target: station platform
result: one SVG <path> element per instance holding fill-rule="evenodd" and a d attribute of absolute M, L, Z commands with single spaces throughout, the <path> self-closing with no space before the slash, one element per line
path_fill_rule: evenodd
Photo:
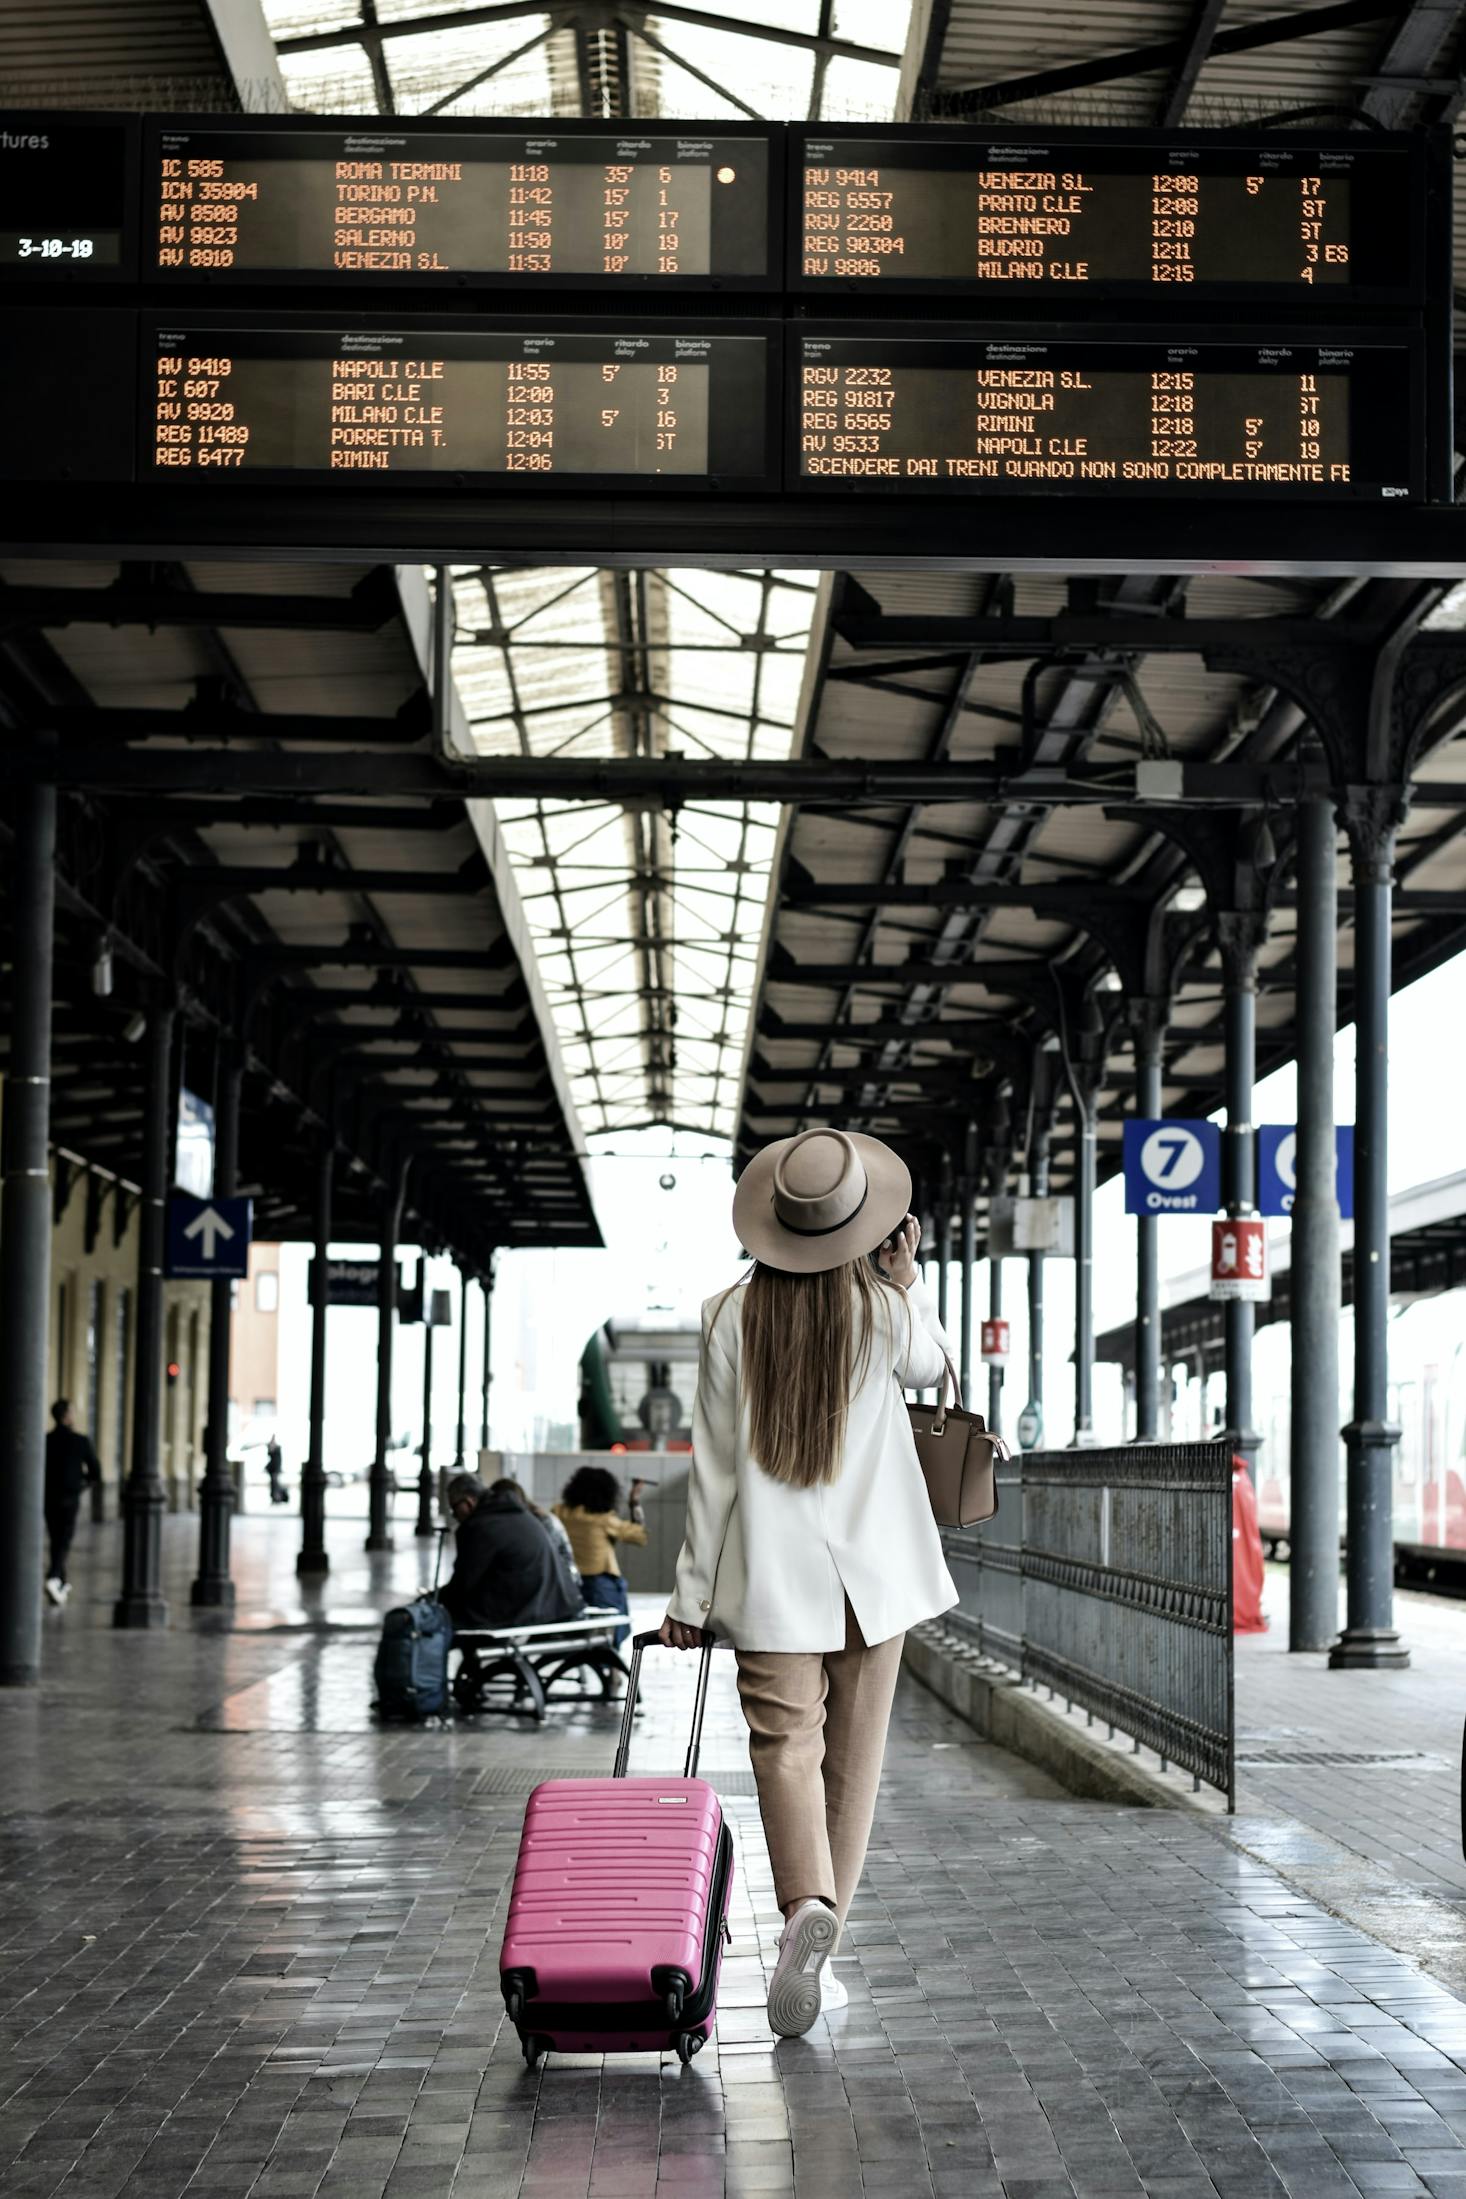
<path fill-rule="evenodd" d="M 1411 1653 L 1410 1668 L 1357 1674 L 1331 1672 L 1325 1654 L 1288 1654 L 1288 1569 L 1270 1564 L 1263 1592 L 1268 1633 L 1237 1637 L 1235 1666 L 1239 1813 L 1249 1818 L 1285 1817 L 1330 1835 L 1359 1858 L 1432 1895 L 1466 1904 L 1466 1859 L 1462 1853 L 1461 1752 L 1466 1706 L 1466 1605 L 1453 1598 L 1408 1592 L 1396 1595 L 1396 1623 Z"/>
<path fill-rule="evenodd" d="M 729 1661 L 717 1663 L 703 1769 L 724 1794 L 739 1848 L 731 1956 L 716 2040 L 696 2062 L 554 2057 L 528 2075 L 497 1997 L 497 1943 L 525 1794 L 541 1776 L 609 1767 L 615 1713 L 571 1706 L 523 1733 L 499 1719 L 379 1732 L 367 1711 L 377 1616 L 431 1573 L 431 1543 L 367 1559 L 358 1520 L 334 1524 L 329 1586 L 302 1594 L 292 1575 L 297 1524 L 276 1514 L 236 1525 L 240 1618 L 228 1631 L 188 1613 L 196 1523 L 165 1521 L 168 1634 L 113 1634 L 109 1621 L 121 1553 L 115 1524 L 81 1531 L 70 1606 L 47 1617 L 47 1678 L 37 1694 L 0 1696 L 0 1864 L 8 1925 L 0 1945 L 0 2183 L 9 2199 L 269 2199 L 331 2193 L 369 2199 L 741 2199 L 748 2194 L 919 2199 L 1248 2199 L 1424 2193 L 1466 2199 L 1466 2000 L 1305 1890 L 1293 1862 L 1260 1853 L 1265 1825 L 1303 1828 L 1328 1766 L 1248 1766 L 1235 1827 L 1205 1812 L 1074 1801 L 1041 1772 L 978 1740 L 911 1680 L 903 1681 L 867 1878 L 838 1963 L 851 2006 L 794 2043 L 769 2039 L 761 2001 L 778 1927 Z M 1267 1636 L 1238 1654 L 1243 1732 L 1335 1737 L 1304 1671 Z M 636 1761 L 661 1769 L 678 1763 L 691 1672 L 653 1658 Z M 1348 1821 L 1362 1842 L 1371 1821 L 1421 1824 L 1420 1781 L 1385 1770 L 1352 1782 L 1379 1798 Z M 1421 1664 L 1386 1681 L 1406 1705 L 1435 1690 Z M 1379 1734 L 1402 1747 L 1403 1713 L 1385 1708 Z"/>

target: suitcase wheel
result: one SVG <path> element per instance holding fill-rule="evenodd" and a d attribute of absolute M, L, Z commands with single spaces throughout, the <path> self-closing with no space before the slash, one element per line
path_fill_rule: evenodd
<path fill-rule="evenodd" d="M 520 1982 L 516 1981 L 507 1987 L 504 1994 L 506 2010 L 511 2020 L 517 2027 L 521 2025 L 524 2019 L 526 2004 L 523 1986 Z"/>
<path fill-rule="evenodd" d="M 675 2026 L 680 2022 L 684 2004 L 684 1988 L 679 1981 L 664 1993 L 664 2005 L 670 2025 Z"/>
<path fill-rule="evenodd" d="M 533 2034 L 523 2035 L 521 2043 L 524 2061 L 528 2070 L 534 2071 L 547 2049 L 547 2042 L 540 2036 Z"/>
<path fill-rule="evenodd" d="M 680 2032 L 676 2040 L 676 2049 L 679 2060 L 684 2065 L 689 2064 L 705 2043 L 705 2037 L 702 2033 Z"/>

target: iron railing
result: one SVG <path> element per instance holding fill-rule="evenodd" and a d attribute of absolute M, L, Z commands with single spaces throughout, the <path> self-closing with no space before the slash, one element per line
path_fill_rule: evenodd
<path fill-rule="evenodd" d="M 1089 1712 L 1235 1800 L 1232 1603 L 1231 1451 L 1226 1444 L 1154 1445 L 1016 1455 L 1000 1472 L 998 1516 L 982 1528 L 944 1531 L 943 1543 L 961 1602 L 948 1621 L 982 1651 Z"/>

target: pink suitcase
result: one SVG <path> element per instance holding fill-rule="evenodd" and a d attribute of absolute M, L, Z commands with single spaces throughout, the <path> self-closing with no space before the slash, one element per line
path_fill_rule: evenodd
<path fill-rule="evenodd" d="M 531 2070 L 545 2052 L 675 2051 L 688 2063 L 712 2033 L 733 1871 L 732 1841 L 712 1786 L 695 1776 L 709 1679 L 713 1637 L 704 1636 L 691 1736 L 682 1778 L 627 1778 L 626 1769 L 643 1650 L 660 1639 L 648 1632 L 635 1637 L 618 1750 L 611 1779 L 546 1781 L 529 1797 L 500 1961 L 502 1995 Z"/>

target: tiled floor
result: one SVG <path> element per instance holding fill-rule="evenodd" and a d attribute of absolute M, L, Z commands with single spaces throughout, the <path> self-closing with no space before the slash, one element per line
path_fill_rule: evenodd
<path fill-rule="evenodd" d="M 539 1734 L 491 1724 L 377 1733 L 366 1715 L 374 1611 L 400 1596 L 426 1562 L 419 1546 L 368 1564 L 348 1523 L 328 1598 L 301 1601 L 291 1575 L 293 1522 L 253 1517 L 238 1527 L 242 1622 L 232 1634 L 193 1631 L 186 1610 L 191 1522 L 167 1522 L 175 1627 L 167 1636 L 113 1636 L 107 1625 L 117 1561 L 116 1529 L 91 1533 L 72 1606 L 49 1623 L 48 1681 L 36 1697 L 0 1697 L 0 2191 L 94 2199 L 302 2199 L 319 2191 L 356 2199 L 737 2199 L 741 2196 L 1080 2199 L 1466 2194 L 1466 2005 L 1229 1845 L 1203 1817 L 1076 1802 L 973 1737 L 909 1682 L 903 1688 L 867 1882 L 840 1961 L 851 2007 L 800 2042 L 772 2043 L 762 2020 L 763 1969 L 777 1926 L 728 1669 L 719 1667 L 703 1769 L 725 1789 L 740 1848 L 732 1954 L 716 2042 L 691 2066 L 634 2058 L 551 2059 L 529 2077 L 497 1999 L 496 1953 L 525 1784 L 540 1771 L 604 1767 L 612 1748 L 607 1712 L 566 1711 Z M 647 1767 L 675 1763 L 691 1672 L 658 1659 L 636 1747 Z"/>
<path fill-rule="evenodd" d="M 1460 1763 L 1463 1719 L 1466 1715 L 1466 1603 L 1413 1592 L 1396 1598 L 1396 1623 L 1412 1654 L 1407 1670 L 1330 1672 L 1325 1655 L 1287 1651 L 1287 1568 L 1270 1567 L 1264 1592 L 1270 1632 L 1237 1640 L 1236 1697 L 1239 1750 L 1238 1807 L 1245 1815 L 1284 1815 L 1317 1829 L 1371 1863 L 1384 1866 L 1409 1884 L 1458 1901 L 1466 1900 L 1466 1861 L 1462 1854 Z M 1328 1756 L 1356 1761 L 1317 1762 Z"/>

